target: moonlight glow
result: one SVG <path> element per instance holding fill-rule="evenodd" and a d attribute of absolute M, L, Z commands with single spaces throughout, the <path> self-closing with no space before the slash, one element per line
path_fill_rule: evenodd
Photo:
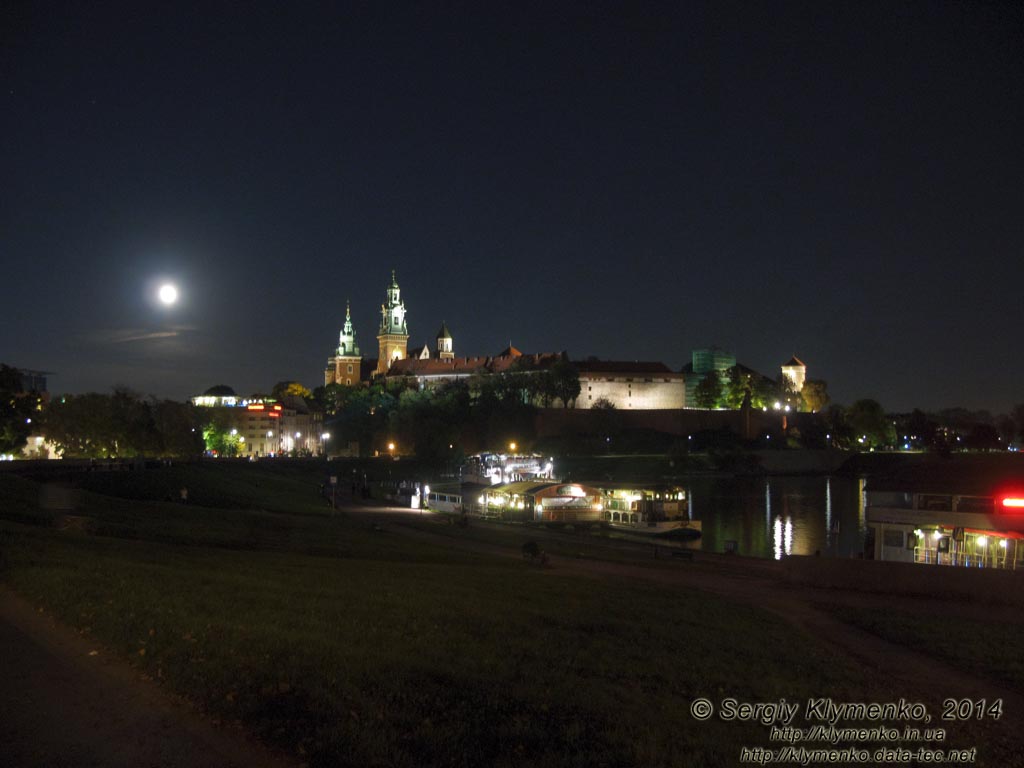
<path fill-rule="evenodd" d="M 164 284 L 159 289 L 158 296 L 161 303 L 167 306 L 173 305 L 177 301 L 178 295 L 178 289 L 172 284 Z"/>

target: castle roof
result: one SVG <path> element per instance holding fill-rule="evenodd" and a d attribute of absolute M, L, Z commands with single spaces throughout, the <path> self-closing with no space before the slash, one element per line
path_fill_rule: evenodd
<path fill-rule="evenodd" d="M 504 354 L 492 357 L 488 356 L 461 357 L 448 360 L 442 359 L 420 359 L 410 356 L 393 362 L 387 372 L 388 376 L 467 376 L 477 372 L 494 374 L 508 372 L 516 363 L 525 370 L 547 368 L 563 358 L 563 353 L 524 354 L 515 349 L 516 354 Z"/>
<path fill-rule="evenodd" d="M 596 373 L 600 372 L 619 373 L 635 373 L 639 374 L 646 373 L 667 374 L 672 373 L 671 368 L 660 362 L 584 360 L 572 363 L 580 373 Z"/>
<path fill-rule="evenodd" d="M 453 338 L 445 322 L 443 320 L 441 327 L 437 334 L 437 339 L 451 339 Z"/>
<path fill-rule="evenodd" d="M 790 360 L 782 365 L 784 367 L 807 367 L 804 363 L 794 356 Z"/>

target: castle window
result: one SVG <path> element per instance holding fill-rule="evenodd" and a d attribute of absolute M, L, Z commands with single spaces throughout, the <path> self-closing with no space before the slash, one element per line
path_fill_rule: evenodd
<path fill-rule="evenodd" d="M 351 374 L 352 372 L 353 374 L 353 367 L 350 363 L 347 367 L 347 373 Z"/>

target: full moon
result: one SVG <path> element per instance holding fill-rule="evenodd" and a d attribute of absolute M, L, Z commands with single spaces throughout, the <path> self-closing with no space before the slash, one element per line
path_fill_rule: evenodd
<path fill-rule="evenodd" d="M 172 284 L 164 284 L 159 288 L 158 295 L 159 299 L 163 304 L 168 306 L 172 305 L 177 301 L 178 295 L 178 289 Z"/>

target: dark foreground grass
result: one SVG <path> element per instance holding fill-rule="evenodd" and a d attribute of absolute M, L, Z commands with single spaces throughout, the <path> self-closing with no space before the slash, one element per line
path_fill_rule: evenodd
<path fill-rule="evenodd" d="M 923 607 L 917 610 L 888 608 L 884 610 L 851 606 L 820 606 L 842 620 L 894 643 L 911 648 L 1024 693 L 1024 619 L 1005 608 L 993 608 L 990 618 L 978 618 L 975 614 L 968 618 L 959 616 L 955 606 L 937 606 Z"/>
<path fill-rule="evenodd" d="M 275 479 L 276 496 L 256 511 L 240 508 L 250 486 L 230 478 L 219 489 L 213 477 L 204 477 L 225 507 L 188 507 L 154 500 L 136 488 L 134 501 L 83 491 L 78 512 L 91 520 L 86 530 L 56 530 L 50 513 L 38 509 L 35 484 L 10 477 L 0 482 L 0 549 L 5 583 L 220 719 L 239 722 L 268 741 L 317 766 L 615 766 L 736 765 L 740 745 L 768 745 L 768 730 L 760 725 L 694 721 L 688 707 L 695 696 L 760 701 L 829 695 L 854 701 L 889 696 L 859 679 L 859 673 L 774 617 L 717 598 L 637 584 L 568 578 L 512 560 L 499 562 L 373 530 L 292 497 L 287 483 L 305 488 L 309 478 Z M 254 472 L 249 483 L 271 481 Z"/>

